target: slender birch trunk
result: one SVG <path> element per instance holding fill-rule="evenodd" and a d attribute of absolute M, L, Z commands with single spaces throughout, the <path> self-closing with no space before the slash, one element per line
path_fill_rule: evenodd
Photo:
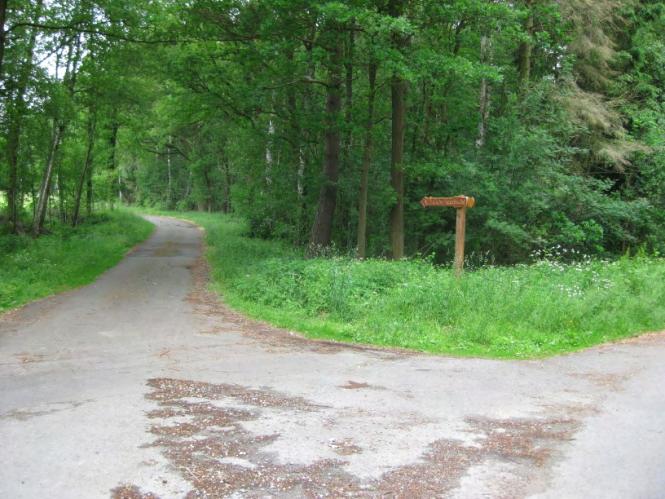
<path fill-rule="evenodd" d="M 79 219 L 81 199 L 85 181 L 90 178 L 90 170 L 92 166 L 96 124 L 96 111 L 91 111 L 88 122 L 87 129 L 87 140 L 86 153 L 83 167 L 81 171 L 75 195 L 75 199 L 74 208 L 72 216 L 72 226 L 77 226 Z M 90 199 L 87 203 L 91 203 Z"/>
<path fill-rule="evenodd" d="M 487 79 L 484 76 L 481 81 L 479 96 L 479 110 L 478 133 L 477 139 L 475 143 L 477 149 L 481 149 L 485 144 L 486 140 L 487 126 L 490 114 L 491 92 L 491 88 Z M 480 42 L 480 62 L 485 65 L 490 61 L 491 43 L 489 36 L 483 35 Z"/>
<path fill-rule="evenodd" d="M 33 232 L 35 236 L 39 236 L 43 226 L 47 209 L 50 190 L 51 179 L 56 158 L 61 142 L 61 137 L 64 131 L 64 125 L 54 122 L 53 132 L 47 162 L 39 192 L 37 208 L 35 214 L 35 221 L 33 225 Z"/>

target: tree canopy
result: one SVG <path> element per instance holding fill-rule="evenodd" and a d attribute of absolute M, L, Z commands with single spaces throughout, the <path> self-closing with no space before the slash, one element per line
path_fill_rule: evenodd
<path fill-rule="evenodd" d="M 534 252 L 558 245 L 588 254 L 609 255 L 639 249 L 663 253 L 665 243 L 665 2 L 628 0 L 454 0 L 443 2 L 416 0 L 210 0 L 133 2 L 129 0 L 3 0 L 0 4 L 0 197 L 2 230 L 41 234 L 54 219 L 75 225 L 97 207 L 129 203 L 166 209 L 236 212 L 248 220 L 254 237 L 285 239 L 316 254 L 333 250 L 367 256 L 433 255 L 442 262 L 453 258 L 454 211 L 423 210 L 417 202 L 425 195 L 473 195 L 479 202 L 469 217 L 468 243 L 474 259 L 503 263 L 523 262 Z"/>

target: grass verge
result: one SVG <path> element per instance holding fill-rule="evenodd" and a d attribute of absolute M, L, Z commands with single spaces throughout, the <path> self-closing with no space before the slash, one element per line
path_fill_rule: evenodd
<path fill-rule="evenodd" d="M 94 215 L 76 228 L 64 225 L 49 226 L 51 233 L 35 239 L 27 235 L 0 235 L 0 312 L 17 307 L 31 301 L 92 282 L 97 276 L 117 263 L 133 246 L 147 238 L 154 229 L 153 225 L 131 213 L 123 211 L 114 211 Z"/>
<path fill-rule="evenodd" d="M 199 223 L 207 232 L 207 256 L 212 268 L 212 287 L 223 294 L 227 303 L 253 317 L 304 333 L 310 337 L 377 345 L 400 347 L 435 353 L 502 358 L 532 358 L 572 351 L 605 342 L 665 328 L 665 259 L 625 258 L 613 262 L 588 260 L 581 263 L 563 264 L 549 259 L 530 265 L 510 267 L 488 267 L 468 272 L 458 281 L 449 269 L 435 267 L 426 262 L 413 260 L 393 261 L 341 258 L 304 259 L 299 251 L 279 242 L 251 239 L 245 236 L 246 228 L 243 221 L 218 214 L 170 214 Z"/>

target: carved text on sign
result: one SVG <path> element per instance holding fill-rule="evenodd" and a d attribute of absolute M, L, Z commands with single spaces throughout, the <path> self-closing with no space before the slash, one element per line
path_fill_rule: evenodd
<path fill-rule="evenodd" d="M 472 208 L 475 204 L 475 200 L 473 197 L 465 196 L 455 196 L 453 197 L 424 197 L 419 203 L 424 207 L 441 207 L 464 208 Z"/>

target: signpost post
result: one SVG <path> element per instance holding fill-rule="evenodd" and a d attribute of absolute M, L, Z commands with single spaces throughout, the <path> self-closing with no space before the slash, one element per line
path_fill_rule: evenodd
<path fill-rule="evenodd" d="M 419 202 L 424 208 L 435 207 L 451 207 L 456 208 L 456 229 L 455 250 L 454 267 L 456 276 L 460 277 L 463 270 L 464 258 L 465 229 L 466 223 L 466 210 L 475 206 L 475 200 L 473 197 L 463 196 L 445 197 L 425 197 Z"/>

